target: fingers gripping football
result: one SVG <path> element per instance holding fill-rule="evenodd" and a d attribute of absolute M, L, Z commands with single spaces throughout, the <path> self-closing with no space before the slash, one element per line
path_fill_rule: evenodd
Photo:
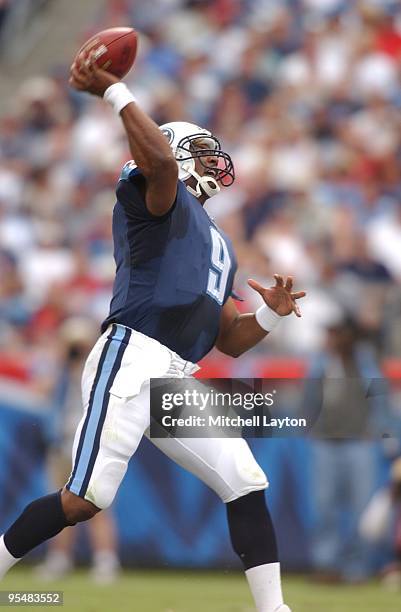
<path fill-rule="evenodd" d="M 275 273 L 274 278 L 276 282 L 275 286 L 268 288 L 264 287 L 259 283 L 253 279 L 249 279 L 248 282 L 249 286 L 260 294 L 265 303 L 280 316 L 285 316 L 290 314 L 293 312 L 297 317 L 301 317 L 301 311 L 296 301 L 306 296 L 306 291 L 292 292 L 294 280 L 292 276 L 287 277 L 286 282 L 281 275 Z"/>
<path fill-rule="evenodd" d="M 83 91 L 102 97 L 109 86 L 115 83 L 119 82 L 119 78 L 112 74 L 98 67 L 96 63 L 96 56 L 94 51 L 87 58 L 82 55 L 78 56 L 72 65 L 70 71 L 70 77 L 69 82 L 71 86 L 78 90 Z"/>

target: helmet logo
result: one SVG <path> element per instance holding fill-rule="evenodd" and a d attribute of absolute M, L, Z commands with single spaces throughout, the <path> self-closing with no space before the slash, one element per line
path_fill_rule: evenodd
<path fill-rule="evenodd" d="M 169 144 L 171 145 L 174 139 L 174 132 L 171 128 L 167 127 L 166 127 L 162 129 L 162 132 L 167 139 Z"/>

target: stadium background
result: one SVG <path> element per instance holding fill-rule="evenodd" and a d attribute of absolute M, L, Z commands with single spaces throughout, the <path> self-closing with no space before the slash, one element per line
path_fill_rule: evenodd
<path fill-rule="evenodd" d="M 213 199 L 208 209 L 233 239 L 240 263 L 235 288 L 246 300 L 238 306 L 245 311 L 254 310 L 259 302 L 245 284 L 250 275 L 264 283 L 275 272 L 295 275 L 298 287 L 307 290 L 302 320 L 287 319 L 269 339 L 237 361 L 214 353 L 202 363 L 205 377 L 304 376 L 318 353 L 325 350 L 326 330 L 344 312 L 356 319 L 390 386 L 393 414 L 399 416 L 401 357 L 401 166 L 401 15 L 398 1 L 286 0 L 191 0 L 87 2 L 88 22 L 71 13 L 69 52 L 48 54 L 44 66 L 25 76 L 51 29 L 40 29 L 50 7 L 43 1 L 4 0 L 0 3 L 1 79 L 0 160 L 0 530 L 4 529 L 28 501 L 49 489 L 45 468 L 46 449 L 51 444 L 56 382 L 63 371 L 63 339 L 58 330 L 67 319 L 79 317 L 100 323 L 107 311 L 113 276 L 110 223 L 116 177 L 129 155 L 120 123 L 103 103 L 68 89 L 68 66 L 74 50 L 92 33 L 113 25 L 133 25 L 141 32 L 139 61 L 126 79 L 142 106 L 159 123 L 186 119 L 212 129 L 233 157 L 238 178 L 232 188 Z M 123 562 L 133 565 L 238 567 L 230 550 L 223 512 L 215 497 L 193 478 L 170 464 L 145 442 L 134 460 L 115 504 Z M 268 498 L 277 527 L 285 568 L 300 570 L 309 568 L 316 516 L 313 443 L 300 439 L 254 440 L 256 456 L 269 475 L 271 486 Z M 400 451 L 397 440 L 370 444 L 373 470 L 362 470 L 359 479 L 366 479 L 370 493 L 388 481 L 390 464 Z M 371 557 L 376 568 L 383 550 Z M 77 552 L 85 559 L 85 544 Z"/>

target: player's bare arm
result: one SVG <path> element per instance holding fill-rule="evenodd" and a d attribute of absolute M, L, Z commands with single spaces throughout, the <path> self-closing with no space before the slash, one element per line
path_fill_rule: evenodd
<path fill-rule="evenodd" d="M 222 310 L 219 333 L 216 344 L 218 350 L 233 357 L 239 356 L 257 344 L 269 333 L 259 325 L 254 313 L 239 314 L 233 299 L 229 298 Z M 249 279 L 248 284 L 261 295 L 266 305 L 280 316 L 286 316 L 293 313 L 300 318 L 301 313 L 296 301 L 306 295 L 305 291 L 292 292 L 294 278 L 288 277 L 285 283 L 281 275 L 274 275 L 276 283 L 275 287 L 265 288 L 255 280 Z"/>
<path fill-rule="evenodd" d="M 175 200 L 177 187 L 178 169 L 176 160 L 166 139 L 153 120 L 134 103 L 129 103 L 123 109 L 120 114 L 128 139 L 131 153 L 138 167 L 146 180 L 146 190 L 143 194 L 148 210 L 156 216 L 160 216 L 168 212 Z M 112 85 L 120 82 L 119 78 L 108 72 L 99 68 L 94 61 L 82 62 L 78 65 L 75 61 L 71 68 L 70 85 L 78 90 L 87 92 L 102 98 L 108 88 Z"/>

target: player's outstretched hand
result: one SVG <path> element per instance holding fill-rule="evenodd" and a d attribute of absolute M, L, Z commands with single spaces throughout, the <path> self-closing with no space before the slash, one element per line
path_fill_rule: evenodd
<path fill-rule="evenodd" d="M 301 313 L 298 304 L 297 306 L 296 300 L 305 297 L 306 293 L 305 291 L 292 292 L 293 282 L 293 277 L 289 276 L 284 284 L 283 276 L 276 274 L 274 276 L 276 283 L 275 287 L 265 288 L 256 281 L 252 279 L 248 279 L 249 286 L 260 294 L 266 304 L 279 315 L 282 316 L 288 315 L 294 312 L 297 317 L 301 317 Z"/>
<path fill-rule="evenodd" d="M 103 97 L 104 93 L 109 86 L 120 81 L 120 79 L 114 75 L 98 67 L 96 63 L 95 57 L 93 54 L 86 58 L 78 56 L 72 65 L 70 71 L 70 77 L 69 82 L 72 87 L 78 90 L 87 92 L 98 96 Z"/>

